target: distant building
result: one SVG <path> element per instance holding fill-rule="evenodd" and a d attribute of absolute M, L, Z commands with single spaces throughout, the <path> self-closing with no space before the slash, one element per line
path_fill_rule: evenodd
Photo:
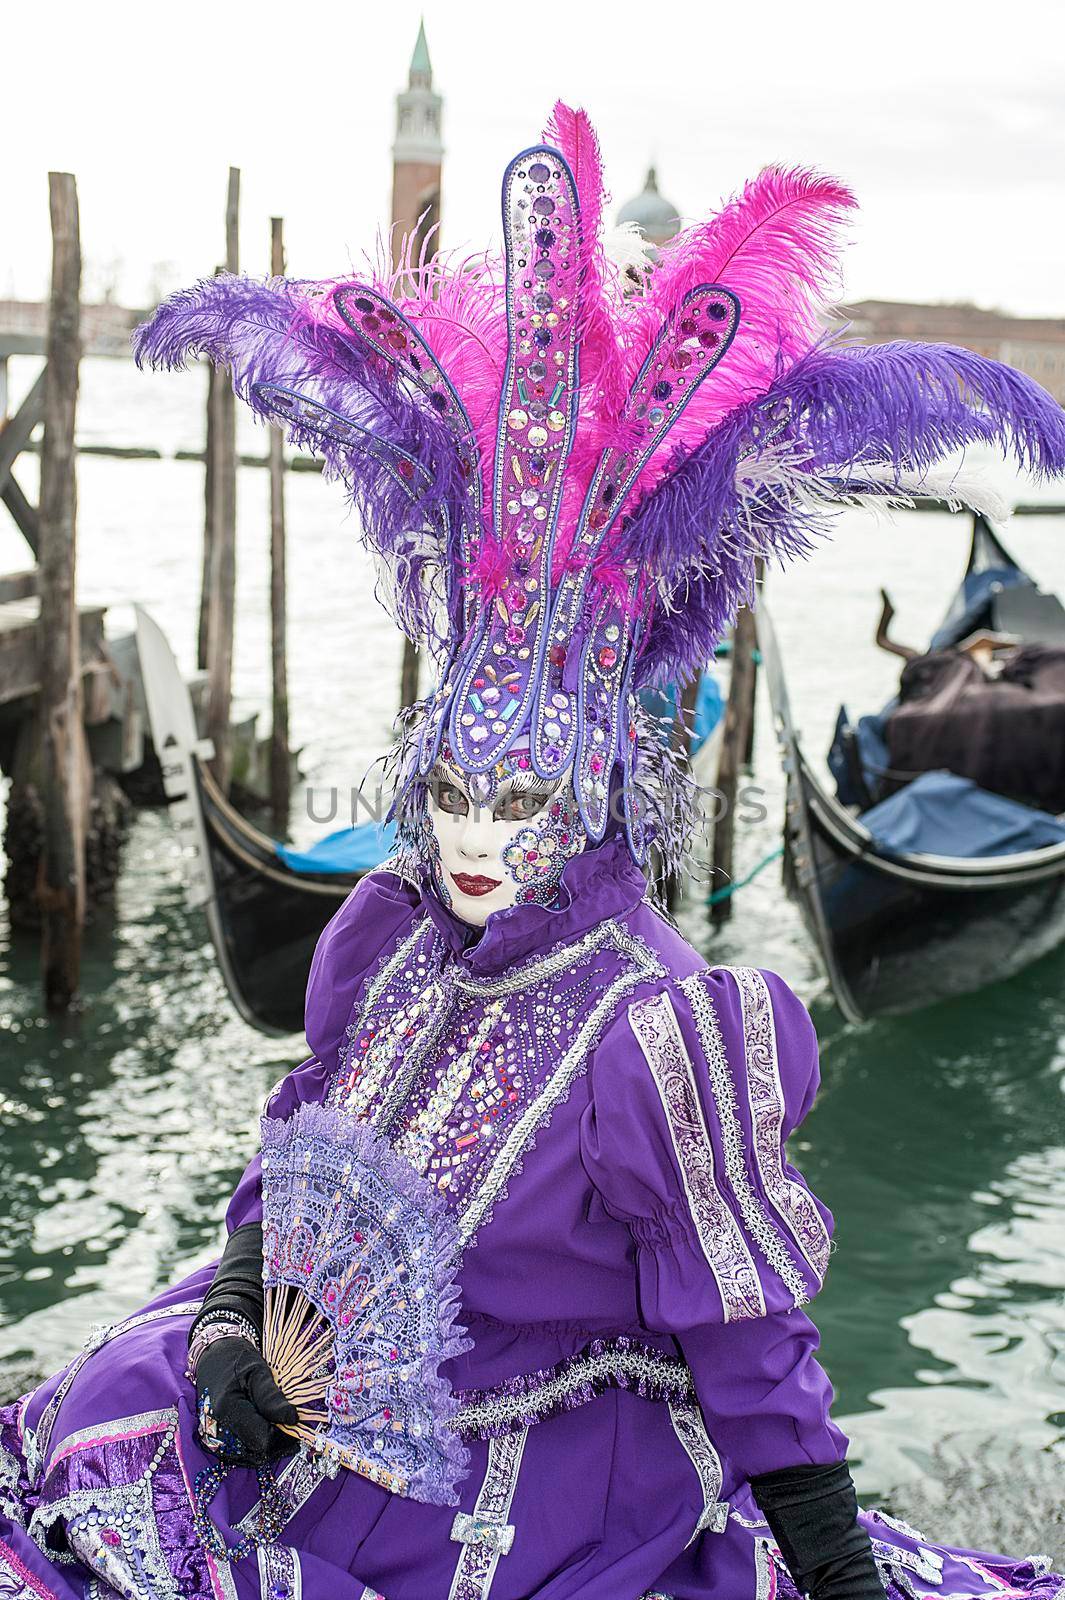
<path fill-rule="evenodd" d="M 633 222 L 638 224 L 645 238 L 656 247 L 663 245 L 680 230 L 681 220 L 679 210 L 659 191 L 656 169 L 652 165 L 648 171 L 643 191 L 625 204 L 618 211 L 616 219 L 618 223 Z"/>
<path fill-rule="evenodd" d="M 865 342 L 880 343 L 900 339 L 956 344 L 993 359 L 1008 363 L 1042 384 L 1060 402 L 1065 404 L 1065 319 L 1015 317 L 1000 311 L 982 309 L 969 304 L 929 304 L 868 300 L 841 307 L 843 314 L 851 317 L 853 332 Z"/>
<path fill-rule="evenodd" d="M 410 65 L 408 87 L 396 96 L 396 134 L 393 146 L 392 237 L 393 262 L 397 265 L 405 236 L 415 234 L 413 254 L 416 260 L 428 232 L 439 224 L 441 199 L 442 137 L 442 97 L 433 90 L 433 75 L 423 21 L 420 26 Z M 438 247 L 438 234 L 434 239 L 434 248 Z"/>

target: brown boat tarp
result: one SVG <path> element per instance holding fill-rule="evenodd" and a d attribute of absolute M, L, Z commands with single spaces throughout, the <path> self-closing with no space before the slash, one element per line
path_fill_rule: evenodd
<path fill-rule="evenodd" d="M 955 649 L 931 652 L 908 662 L 901 675 L 899 702 L 887 718 L 885 731 L 891 772 L 890 788 L 898 788 L 922 771 L 945 770 L 973 780 L 981 787 L 1054 813 L 1065 812 L 1065 648 L 1032 645 L 1020 647 L 1007 658 L 998 676 L 989 677 L 975 659 Z"/>

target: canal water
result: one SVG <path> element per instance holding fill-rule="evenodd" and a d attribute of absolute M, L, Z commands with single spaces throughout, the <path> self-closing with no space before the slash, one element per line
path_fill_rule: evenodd
<path fill-rule="evenodd" d="M 849 1028 L 832 1006 L 774 864 L 736 895 L 734 920 L 712 937 L 698 890 L 683 908 L 684 929 L 710 960 L 752 962 L 781 971 L 811 1005 L 822 1041 L 823 1087 L 816 1108 L 793 1142 L 794 1156 L 839 1219 L 833 1268 L 815 1310 L 864 1494 L 935 1474 L 934 1455 L 945 1439 L 1000 1463 L 1065 1442 L 1065 952 L 980 995 L 902 1019 Z M 239 1021 L 224 993 L 201 914 L 184 907 L 179 853 L 164 811 L 137 812 L 114 909 L 99 914 L 86 939 L 84 1015 L 63 1026 L 41 1020 L 35 944 L 12 936 L 0 914 L 0 1391 L 69 1357 L 94 1323 L 119 1317 L 216 1248 L 227 1194 L 254 1147 L 257 1115 L 266 1092 L 302 1055 L 300 1040 L 266 1040 Z M 294 809 L 293 836 L 306 843 L 345 820 L 346 794 L 386 742 L 399 676 L 398 639 L 372 599 L 372 575 L 336 489 L 310 474 L 289 478 L 291 697 L 307 786 Z M 881 582 L 894 594 L 899 637 L 921 644 L 937 622 L 965 562 L 968 526 L 961 516 L 904 514 L 880 522 L 849 512 L 818 556 L 768 585 L 800 725 L 810 752 L 822 757 L 841 698 L 856 712 L 877 708 L 895 687 L 895 663 L 872 646 Z M 192 669 L 202 518 L 202 469 L 193 463 L 80 459 L 81 598 L 107 600 L 113 632 L 129 631 L 128 601 L 144 602 L 168 632 L 184 668 Z M 83 441 L 197 449 L 202 442 L 204 375 L 139 376 L 128 363 L 85 362 L 80 426 Z M 238 711 L 264 708 L 268 678 L 267 473 L 241 470 L 236 693 Z M 768 710 L 760 703 L 753 786 L 762 792 L 739 825 L 737 873 L 756 866 L 779 842 L 782 789 Z M 1018 518 L 1006 540 L 1045 587 L 1065 590 L 1065 518 Z M 15 534 L 0 526 L 0 571 L 27 564 Z M 1027 498 L 1047 494 L 991 464 L 1003 487 Z M 241 448 L 262 452 L 262 436 L 242 421 Z"/>

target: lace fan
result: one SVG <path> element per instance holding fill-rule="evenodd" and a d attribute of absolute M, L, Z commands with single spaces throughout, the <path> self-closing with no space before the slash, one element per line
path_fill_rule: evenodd
<path fill-rule="evenodd" d="M 328 1466 L 349 1468 L 399 1495 L 436 1504 L 457 1504 L 456 1486 L 468 1467 L 468 1453 L 449 1423 L 459 1406 L 438 1367 L 470 1346 L 455 1321 L 458 1295 L 452 1264 L 458 1242 L 441 1196 L 365 1124 L 334 1108 L 308 1102 L 289 1119 L 262 1119 L 264 1296 L 263 1352 L 278 1384 L 300 1413 L 299 1423 L 287 1430 Z"/>

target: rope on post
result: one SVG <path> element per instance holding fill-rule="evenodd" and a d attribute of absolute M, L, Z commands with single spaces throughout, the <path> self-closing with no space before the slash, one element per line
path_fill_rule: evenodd
<path fill-rule="evenodd" d="M 707 898 L 707 904 L 711 906 L 722 901 L 726 900 L 751 882 L 767 867 L 782 857 L 784 846 L 780 845 L 770 853 L 748 873 L 742 878 L 711 892 Z"/>

